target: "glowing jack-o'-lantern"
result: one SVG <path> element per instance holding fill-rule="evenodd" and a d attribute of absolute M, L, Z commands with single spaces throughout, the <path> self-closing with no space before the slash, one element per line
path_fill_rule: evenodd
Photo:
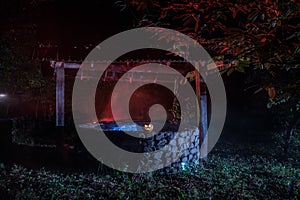
<path fill-rule="evenodd" d="M 144 124 L 144 129 L 149 132 L 151 132 L 153 129 L 153 125 L 151 124 Z"/>

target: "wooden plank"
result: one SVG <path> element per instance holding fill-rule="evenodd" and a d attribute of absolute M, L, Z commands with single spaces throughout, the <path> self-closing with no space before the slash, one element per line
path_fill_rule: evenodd
<path fill-rule="evenodd" d="M 56 78 L 56 126 L 64 126 L 64 94 L 65 82 L 65 78 L 64 63 L 62 62 L 58 62 L 55 64 Z"/>

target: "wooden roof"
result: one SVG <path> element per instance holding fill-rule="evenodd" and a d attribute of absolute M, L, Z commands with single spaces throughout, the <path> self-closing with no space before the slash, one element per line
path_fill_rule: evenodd
<path fill-rule="evenodd" d="M 194 69 L 191 63 L 186 62 L 180 57 L 172 55 L 167 55 L 160 53 L 154 53 L 150 50 L 147 50 L 146 60 L 144 53 L 124 56 L 119 58 L 115 61 L 106 60 L 102 60 L 87 62 L 83 62 L 85 58 L 90 52 L 94 47 L 94 45 L 90 44 L 83 46 L 72 46 L 60 48 L 58 45 L 45 44 L 40 44 L 33 52 L 32 58 L 41 60 L 45 62 L 44 68 L 50 67 L 54 68 L 56 62 L 64 62 L 64 69 L 79 69 L 79 67 L 85 67 L 87 71 L 91 73 L 95 70 L 101 70 L 105 71 L 107 66 L 107 63 L 111 63 L 110 67 L 107 70 L 116 73 L 122 74 L 126 72 L 131 69 L 136 73 L 140 73 L 132 68 L 139 65 L 147 63 L 158 63 L 170 66 L 178 71 L 183 74 L 186 74 Z M 212 73 L 226 69 L 234 65 L 234 62 L 225 62 L 222 60 L 214 61 L 218 68 L 217 70 L 214 65 L 211 64 L 207 66 L 207 72 Z M 164 73 L 162 72 L 156 71 L 155 73 Z M 46 71 L 50 69 L 43 70 Z"/>

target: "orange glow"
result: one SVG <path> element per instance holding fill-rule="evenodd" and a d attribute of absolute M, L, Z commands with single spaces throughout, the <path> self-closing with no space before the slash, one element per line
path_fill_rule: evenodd
<path fill-rule="evenodd" d="M 153 129 L 153 125 L 151 124 L 144 124 L 144 129 L 149 132 L 151 132 Z"/>

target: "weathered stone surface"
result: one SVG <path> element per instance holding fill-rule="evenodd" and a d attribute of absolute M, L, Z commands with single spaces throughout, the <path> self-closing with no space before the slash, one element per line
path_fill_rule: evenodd
<path fill-rule="evenodd" d="M 154 159 L 158 159 L 161 160 L 162 158 L 163 152 L 157 152 L 154 157 Z"/>
<path fill-rule="evenodd" d="M 177 141 L 174 139 L 172 139 L 169 144 L 173 146 L 176 146 L 177 145 Z"/>
<path fill-rule="evenodd" d="M 199 148 L 193 147 L 195 148 L 191 149 L 190 154 L 195 155 L 193 154 L 197 154 L 198 151 L 199 153 Z"/>
<path fill-rule="evenodd" d="M 141 165 L 145 165 L 147 163 L 154 168 L 161 165 L 166 162 L 170 162 L 175 156 L 178 152 L 179 145 L 184 149 L 184 151 L 178 160 L 173 163 L 169 166 L 164 168 L 163 170 L 159 170 L 160 172 L 169 173 L 176 173 L 182 170 L 182 163 L 186 163 L 186 166 L 195 166 L 198 162 L 198 153 L 200 149 L 199 144 L 199 133 L 198 129 L 192 129 L 188 130 L 184 130 L 183 135 L 188 133 L 189 135 L 193 134 L 191 141 L 185 142 L 185 137 L 179 137 L 176 141 L 174 138 L 175 134 L 182 134 L 180 133 L 168 132 L 164 132 L 156 135 L 152 138 L 147 140 L 143 140 L 140 142 L 145 152 L 149 152 L 157 150 L 162 148 L 166 145 L 171 145 L 171 152 L 161 152 L 157 154 L 153 157 L 145 157 L 147 160 L 147 162 L 142 162 Z"/>
<path fill-rule="evenodd" d="M 183 157 L 182 159 L 182 163 L 183 161 L 184 163 L 188 161 L 188 158 L 187 157 Z"/>
<path fill-rule="evenodd" d="M 158 149 L 159 148 L 161 148 L 166 145 L 168 141 L 167 140 L 162 138 L 162 139 L 157 142 Z"/>
<path fill-rule="evenodd" d="M 164 133 L 160 133 L 155 136 L 155 140 L 159 140 L 158 141 L 164 138 L 165 138 L 165 134 Z"/>

